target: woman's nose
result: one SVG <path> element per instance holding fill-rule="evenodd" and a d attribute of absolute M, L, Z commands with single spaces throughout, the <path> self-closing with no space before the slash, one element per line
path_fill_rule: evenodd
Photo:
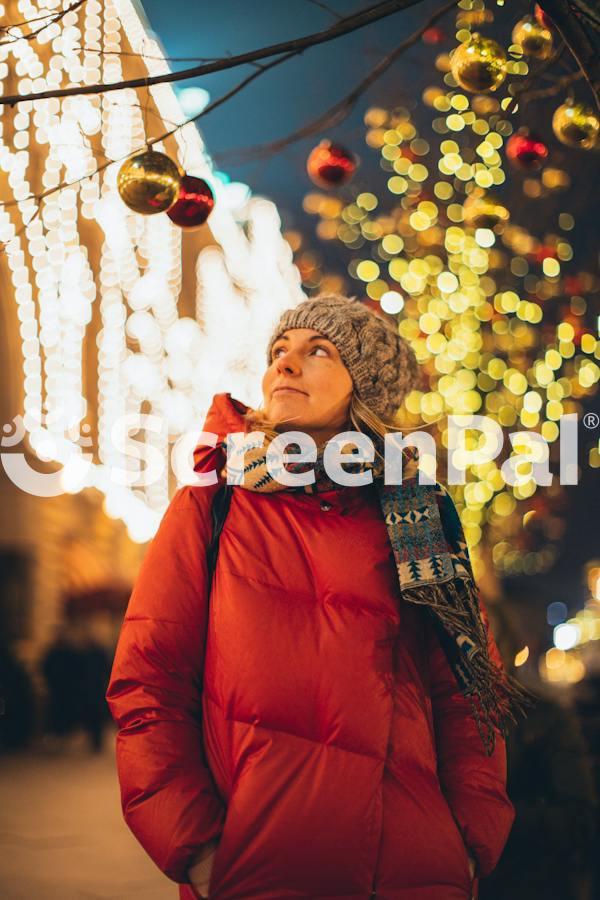
<path fill-rule="evenodd" d="M 292 351 L 289 351 L 278 357 L 277 362 L 277 371 L 284 373 L 299 373 L 300 369 L 299 360 L 296 359 Z"/>

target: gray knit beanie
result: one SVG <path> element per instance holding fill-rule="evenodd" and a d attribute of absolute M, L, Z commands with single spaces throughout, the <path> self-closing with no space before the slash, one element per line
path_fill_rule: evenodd
<path fill-rule="evenodd" d="M 394 416 L 405 397 L 415 385 L 418 375 L 418 367 L 414 353 L 408 342 L 398 334 L 396 330 L 362 303 L 336 294 L 323 294 L 301 303 L 295 307 L 284 311 L 270 339 L 267 350 L 267 361 L 271 364 L 271 351 L 274 343 L 287 329 L 308 328 L 318 331 L 335 345 L 352 378 L 356 394 L 375 413 L 384 419 Z"/>

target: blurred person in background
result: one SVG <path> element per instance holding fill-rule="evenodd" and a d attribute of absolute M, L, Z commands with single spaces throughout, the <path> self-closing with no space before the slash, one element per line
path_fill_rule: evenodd
<path fill-rule="evenodd" d="M 65 621 L 57 626 L 54 639 L 48 647 L 41 661 L 41 671 L 44 677 L 47 691 L 44 742 L 48 749 L 59 751 L 66 749 L 66 741 L 79 725 L 80 713 L 80 685 L 82 674 L 81 659 L 78 644 L 77 630 L 72 623 Z"/>
<path fill-rule="evenodd" d="M 81 730 L 85 733 L 91 750 L 95 753 L 102 751 L 105 727 L 109 718 L 105 697 L 110 671 L 111 660 L 107 650 L 94 634 L 93 625 L 82 616 L 67 620 L 58 627 L 56 636 L 42 660 L 42 671 L 47 685 L 46 746 L 59 751 L 65 749 L 67 740 L 74 733 Z"/>
<path fill-rule="evenodd" d="M 515 807 L 516 817 L 504 851 L 496 868 L 481 884 L 479 900 L 595 900 L 591 883 L 593 862 L 592 849 L 596 830 L 597 804 L 592 762 L 577 714 L 573 709 L 560 705 L 538 682 L 535 687 L 536 702 L 524 720 L 510 726 L 507 738 L 508 770 L 508 792 Z M 514 675 L 520 671 L 513 663 L 525 642 L 520 639 L 515 615 L 505 601 L 488 605 L 490 623 L 507 671 Z"/>
<path fill-rule="evenodd" d="M 18 659 L 9 643 L 0 634 L 0 751 L 10 752 L 24 749 L 32 738 L 35 726 L 35 697 L 31 679 L 26 669 Z"/>
<path fill-rule="evenodd" d="M 105 728 L 110 716 L 105 698 L 110 673 L 111 661 L 107 649 L 95 636 L 90 622 L 83 630 L 78 648 L 80 657 L 81 677 L 79 692 L 79 722 L 87 735 L 91 751 L 98 754 L 103 748 Z"/>

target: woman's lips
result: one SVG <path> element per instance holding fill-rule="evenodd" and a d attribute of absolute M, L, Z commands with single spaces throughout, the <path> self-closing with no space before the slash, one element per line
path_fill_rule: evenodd
<path fill-rule="evenodd" d="M 297 389 L 286 387 L 282 387 L 274 389 L 273 394 L 280 392 L 290 392 L 302 395 L 307 396 L 306 392 L 301 391 Z"/>

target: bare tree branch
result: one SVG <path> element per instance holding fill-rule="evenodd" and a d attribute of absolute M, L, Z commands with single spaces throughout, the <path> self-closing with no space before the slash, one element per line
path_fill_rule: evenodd
<path fill-rule="evenodd" d="M 231 151 L 214 155 L 219 162 L 228 161 L 245 162 L 271 155 L 298 141 L 339 124 L 350 114 L 360 96 L 365 93 L 372 84 L 381 77 L 398 58 L 404 52 L 418 42 L 424 32 L 457 5 L 455 0 L 451 0 L 431 15 L 429 19 L 390 53 L 384 57 L 352 91 L 321 115 L 285 138 L 239 151 Z"/>
<path fill-rule="evenodd" d="M 185 126 L 199 119 L 220 106 L 266 71 L 279 65 L 301 51 L 293 51 L 278 58 L 263 66 L 260 70 L 256 70 L 219 98 L 211 103 L 198 114 L 177 125 L 157 137 L 147 141 L 144 145 L 116 159 L 108 159 L 97 167 L 94 172 L 85 175 L 71 181 L 64 181 L 39 194 L 32 194 L 21 200 L 16 200 L 0 202 L 0 208 L 7 208 L 14 207 L 28 200 L 34 200 L 38 205 L 36 211 L 24 226 L 17 231 L 16 235 L 20 235 L 23 231 L 37 216 L 43 200 L 65 188 L 79 184 L 98 175 L 114 163 L 122 162 L 130 157 L 159 142 L 163 141 Z M 141 109 L 141 104 L 134 105 Z"/>
<path fill-rule="evenodd" d="M 19 102 L 88 94 L 98 94 L 128 88 L 144 88 L 163 83 L 171 83 L 237 67 L 270 57 L 291 52 L 301 52 L 307 48 L 333 40 L 422 2 L 422 0 L 385 0 L 349 16 L 331 26 L 326 30 L 259 49 L 176 72 L 168 72 L 160 75 L 126 80 L 108 84 L 83 85 L 20 95 L 0 96 L 0 104 L 13 106 Z"/>
<path fill-rule="evenodd" d="M 275 152 L 283 147 L 324 127 L 324 123 L 331 124 L 334 120 L 341 121 L 347 116 L 362 93 L 375 82 L 404 51 L 414 45 L 419 39 L 424 31 L 438 20 L 456 5 L 456 0 L 451 0 L 434 13 L 421 27 L 383 59 L 345 98 L 312 123 L 285 139 L 249 151 L 250 155 L 258 151 L 257 156 Z M 94 177 L 114 163 L 123 161 L 138 152 L 157 143 L 164 141 L 186 125 L 197 121 L 230 99 L 263 73 L 295 56 L 301 54 L 301 50 L 295 49 L 256 69 L 233 88 L 207 106 L 199 113 L 147 142 L 144 146 L 113 160 L 108 159 L 97 167 L 95 171 L 72 181 L 63 182 L 39 194 L 32 194 L 25 200 L 35 200 L 39 207 L 43 200 L 66 187 L 72 186 Z M 4 209 L 15 206 L 22 201 L 6 201 L 0 204 Z M 33 216 L 24 227 L 33 221 Z"/>

